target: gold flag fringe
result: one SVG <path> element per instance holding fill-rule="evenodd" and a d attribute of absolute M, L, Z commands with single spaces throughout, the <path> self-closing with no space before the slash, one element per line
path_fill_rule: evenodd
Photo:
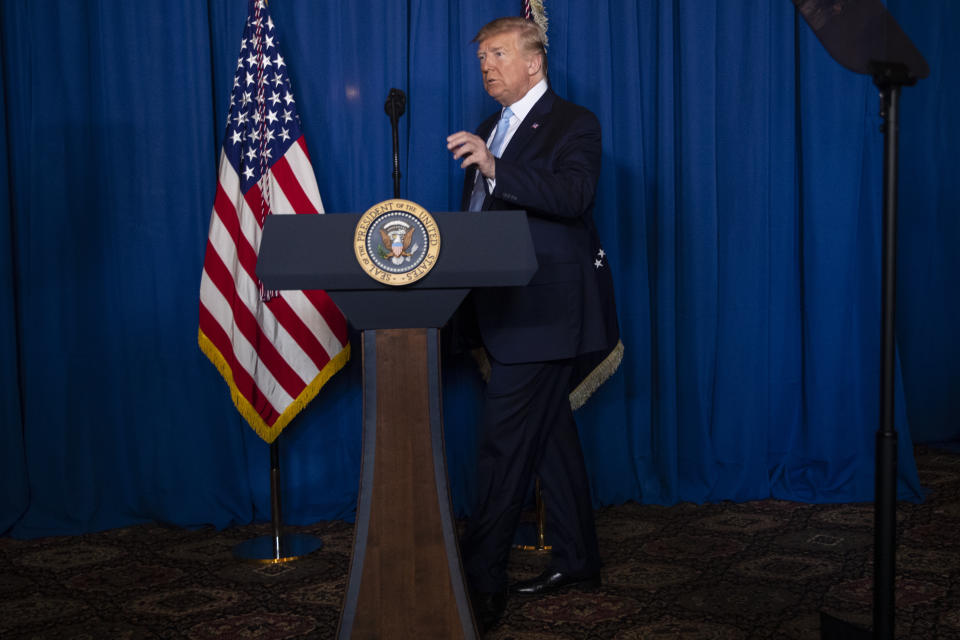
<path fill-rule="evenodd" d="M 471 350 L 471 354 L 478 368 L 478 371 L 482 379 L 486 384 L 489 380 L 491 373 L 491 366 L 487 352 L 482 346 Z"/>
<path fill-rule="evenodd" d="M 576 411 L 581 408 L 598 388 L 615 373 L 622 361 L 624 350 L 623 340 L 618 340 L 618 342 L 608 355 L 587 375 L 569 395 L 569 399 L 572 410 Z M 472 349 L 471 354 L 477 365 L 481 376 L 485 383 L 489 381 L 491 367 L 488 354 L 484 348 Z"/>
<path fill-rule="evenodd" d="M 624 348 L 622 341 L 618 340 L 617 344 L 606 357 L 586 377 L 571 393 L 569 397 L 571 408 L 575 411 L 582 407 L 597 389 L 616 372 L 623 358 Z"/>
<path fill-rule="evenodd" d="M 282 431 L 306 406 L 333 375 L 343 368 L 350 357 L 350 343 L 348 342 L 340 352 L 329 361 L 313 380 L 285 410 L 272 425 L 267 424 L 256 410 L 238 390 L 227 362 L 220 352 L 201 330 L 198 330 L 198 341 L 199 347 L 217 369 L 230 389 L 232 401 L 237 409 L 258 436 L 268 443 L 272 443 Z"/>
<path fill-rule="evenodd" d="M 544 34 L 544 47 L 548 46 L 547 30 L 548 22 L 543 0 L 529 0 L 529 5 L 531 12 L 531 16 L 534 22 L 539 26 L 540 26 Z"/>

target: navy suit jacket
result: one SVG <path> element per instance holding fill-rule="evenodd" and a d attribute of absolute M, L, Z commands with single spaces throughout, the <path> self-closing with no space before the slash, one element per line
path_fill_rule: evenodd
<path fill-rule="evenodd" d="M 472 293 L 480 333 L 488 352 L 502 363 L 547 361 L 610 351 L 619 339 L 611 273 L 593 222 L 593 209 L 601 162 L 601 129 L 593 112 L 565 100 L 548 90 L 529 112 L 496 162 L 496 183 L 493 192 L 486 197 L 482 210 L 526 210 L 539 268 L 527 286 L 479 289 Z M 462 208 L 467 209 L 477 170 L 475 166 L 466 172 Z M 477 134 L 486 141 L 499 119 L 498 111 L 478 127 Z"/>

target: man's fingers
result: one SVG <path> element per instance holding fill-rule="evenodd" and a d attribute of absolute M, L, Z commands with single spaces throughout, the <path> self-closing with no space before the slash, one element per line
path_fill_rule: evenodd
<path fill-rule="evenodd" d="M 461 141 L 472 138 L 477 138 L 479 137 L 467 131 L 458 131 L 448 136 L 447 139 L 448 143 L 455 141 Z"/>
<path fill-rule="evenodd" d="M 454 158 L 458 158 L 468 153 L 475 152 L 476 149 L 468 143 L 465 143 L 460 145 L 456 145 L 449 148 L 452 153 Z"/>
<path fill-rule="evenodd" d="M 484 140 L 472 133 L 464 131 L 460 131 L 447 137 L 447 147 L 452 153 L 455 160 L 462 160 L 460 166 L 465 169 L 473 164 L 483 168 L 488 164 L 487 160 L 492 158 Z M 484 175 L 492 174 L 492 166 L 482 169 Z"/>
<path fill-rule="evenodd" d="M 475 150 L 464 147 L 459 148 L 455 151 L 453 155 L 453 159 L 458 159 L 470 157 L 475 156 L 477 152 Z"/>
<path fill-rule="evenodd" d="M 459 159 L 464 156 L 475 155 L 479 150 L 479 138 L 465 132 L 451 135 L 447 139 L 447 149 L 453 152 L 453 159 Z"/>
<path fill-rule="evenodd" d="M 470 153 L 464 157 L 462 162 L 460 166 L 465 169 L 470 166 L 479 163 L 480 159 L 476 153 Z"/>
<path fill-rule="evenodd" d="M 473 142 L 477 142 L 484 143 L 478 136 L 465 131 L 461 131 L 447 136 L 447 148 L 451 150 L 456 147 Z"/>

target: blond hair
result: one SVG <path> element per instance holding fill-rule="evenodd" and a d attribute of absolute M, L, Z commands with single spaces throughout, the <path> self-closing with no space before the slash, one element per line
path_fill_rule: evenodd
<path fill-rule="evenodd" d="M 540 55 L 542 62 L 542 71 L 545 78 L 547 74 L 546 35 L 542 27 L 536 23 L 521 17 L 511 16 L 496 19 L 484 25 L 470 42 L 479 43 L 493 36 L 509 32 L 517 32 L 521 51 L 528 55 Z"/>

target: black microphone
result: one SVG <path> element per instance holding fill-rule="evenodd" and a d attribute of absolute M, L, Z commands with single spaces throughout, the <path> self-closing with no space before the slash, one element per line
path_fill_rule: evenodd
<path fill-rule="evenodd" d="M 403 91 L 399 89 L 391 88 L 385 104 L 385 113 L 393 119 L 398 118 L 404 114 L 405 110 L 406 97 Z"/>
<path fill-rule="evenodd" d="M 399 144 L 398 125 L 399 117 L 404 114 L 405 108 L 406 98 L 403 91 L 395 88 L 391 88 L 385 104 L 385 112 L 390 117 L 392 133 L 393 149 L 393 174 L 392 172 L 395 199 L 400 197 L 400 181 L 401 175 L 399 167 Z"/>

